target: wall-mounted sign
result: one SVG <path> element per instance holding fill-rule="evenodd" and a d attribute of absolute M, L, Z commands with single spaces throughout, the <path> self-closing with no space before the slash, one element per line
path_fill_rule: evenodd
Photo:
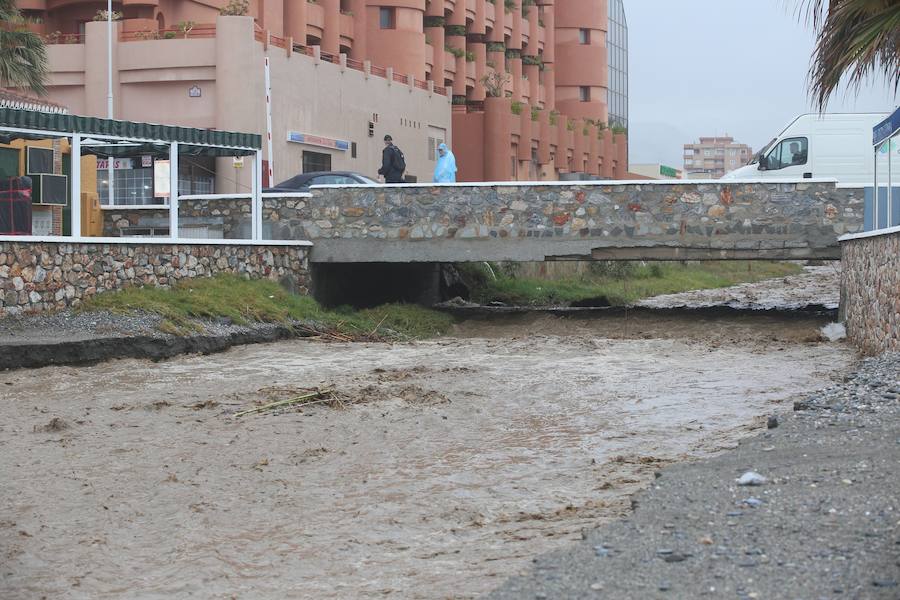
<path fill-rule="evenodd" d="M 290 142 L 327 148 L 343 151 L 349 150 L 351 145 L 349 141 L 335 139 L 298 132 L 292 131 L 288 131 L 287 136 L 287 141 Z"/>
<path fill-rule="evenodd" d="M 202 91 L 200 87 L 196 85 L 189 87 L 189 97 L 194 98 L 198 98 L 202 96 Z"/>
<path fill-rule="evenodd" d="M 673 168 L 664 165 L 660 165 L 660 169 L 659 170 L 661 175 L 671 177 L 677 177 L 677 170 Z"/>
<path fill-rule="evenodd" d="M 118 158 L 113 160 L 112 168 L 115 170 L 129 170 L 134 168 L 133 159 L 127 158 Z M 109 159 L 97 159 L 97 170 L 106 170 L 110 168 Z"/>
<path fill-rule="evenodd" d="M 141 160 L 141 164 L 142 168 L 149 168 L 153 166 L 153 157 L 150 155 L 142 155 Z"/>
<path fill-rule="evenodd" d="M 244 157 L 242 156 L 240 157 L 232 157 L 233 159 L 233 164 L 234 168 L 243 168 L 244 164 Z"/>
<path fill-rule="evenodd" d="M 159 198 L 169 198 L 171 190 L 171 170 L 169 160 L 157 160 L 154 164 L 154 197 Z"/>

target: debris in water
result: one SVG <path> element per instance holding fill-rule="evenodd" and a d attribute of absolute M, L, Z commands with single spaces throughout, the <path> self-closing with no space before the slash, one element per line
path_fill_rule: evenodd
<path fill-rule="evenodd" d="M 199 410 L 207 408 L 213 408 L 219 405 L 218 401 L 211 399 L 204 401 L 198 402 L 192 406 L 193 410 Z"/>
<path fill-rule="evenodd" d="M 292 398 L 287 399 L 270 403 L 260 406 L 235 413 L 233 417 L 239 417 L 244 415 L 292 405 L 301 403 L 308 404 L 313 403 L 304 401 L 322 398 L 324 396 L 328 396 L 326 400 L 330 398 L 334 391 L 333 389 L 327 389 L 325 390 L 319 390 Z"/>
<path fill-rule="evenodd" d="M 69 428 L 71 426 L 66 421 L 58 417 L 54 417 L 49 422 L 49 423 L 43 426 L 34 426 L 34 432 L 58 432 Z"/>
<path fill-rule="evenodd" d="M 846 338 L 846 329 L 844 325 L 840 323 L 830 323 L 821 328 L 822 334 L 831 342 L 837 341 Z"/>
<path fill-rule="evenodd" d="M 748 471 L 739 478 L 735 480 L 739 486 L 757 486 L 767 483 L 767 479 L 758 473 L 752 471 Z"/>
<path fill-rule="evenodd" d="M 779 424 L 778 420 L 776 416 L 769 416 L 767 420 L 767 427 L 768 429 L 772 429 L 777 428 Z"/>

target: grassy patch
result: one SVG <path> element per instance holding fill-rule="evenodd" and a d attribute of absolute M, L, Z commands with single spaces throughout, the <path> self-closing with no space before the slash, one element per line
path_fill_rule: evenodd
<path fill-rule="evenodd" d="M 789 263 L 761 261 L 709 261 L 689 263 L 665 262 L 650 263 L 600 262 L 592 264 L 589 272 L 581 276 L 552 279 L 518 277 L 508 269 L 495 265 L 491 267 L 476 263 L 462 266 L 463 277 L 469 283 L 473 301 L 483 303 L 498 301 L 513 305 L 558 305 L 604 297 L 610 305 L 626 304 L 651 296 L 700 289 L 724 287 L 738 283 L 751 282 L 799 273 L 802 267 Z"/>
<path fill-rule="evenodd" d="M 163 318 L 159 329 L 167 333 L 184 334 L 203 329 L 198 319 L 226 318 L 236 324 L 269 323 L 289 324 L 298 321 L 308 323 L 318 331 L 335 333 L 354 339 L 391 338 L 421 338 L 439 335 L 449 330 L 453 320 L 448 315 L 413 305 L 392 304 L 360 311 L 349 309 L 325 310 L 311 297 L 291 294 L 275 282 L 260 280 L 248 280 L 236 276 L 223 275 L 212 278 L 196 279 L 179 284 L 172 288 L 133 288 L 97 295 L 84 304 L 82 310 L 107 310 L 118 313 L 141 311 L 157 314 Z"/>

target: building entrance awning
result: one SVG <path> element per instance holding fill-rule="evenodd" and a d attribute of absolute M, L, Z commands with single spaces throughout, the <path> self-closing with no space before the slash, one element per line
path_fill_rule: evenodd
<path fill-rule="evenodd" d="M 185 144 L 185 153 L 208 156 L 236 156 L 253 155 L 262 148 L 262 140 L 259 134 L 242 133 L 98 118 L 36 111 L 0 108 L 0 141 L 7 142 L 12 139 L 51 137 L 55 134 L 88 136 L 123 139 L 145 142 L 149 144 Z"/>

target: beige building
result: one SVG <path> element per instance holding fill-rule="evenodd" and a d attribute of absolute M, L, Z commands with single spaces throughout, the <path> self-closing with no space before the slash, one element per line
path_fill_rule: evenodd
<path fill-rule="evenodd" d="M 689 179 L 716 179 L 721 177 L 726 173 L 745 165 L 752 156 L 751 146 L 737 142 L 728 135 L 719 137 L 700 137 L 699 142 L 684 144 L 684 171 Z"/>
<path fill-rule="evenodd" d="M 657 163 L 648 163 L 638 164 L 630 163 L 629 168 L 630 174 L 637 175 L 653 179 L 666 180 L 683 178 L 683 174 L 682 170 Z"/>
<path fill-rule="evenodd" d="M 377 178 L 385 134 L 390 133 L 406 157 L 407 173 L 421 181 L 431 181 L 434 165 L 434 147 L 439 140 L 450 142 L 451 99 L 428 83 L 365 62 L 349 64 L 345 56 L 333 61 L 322 59 L 317 48 L 300 52 L 282 39 L 262 33 L 251 17 L 218 17 L 213 28 L 198 29 L 186 35 L 149 39 L 113 33 L 113 89 L 116 119 L 163 123 L 223 130 L 267 134 L 265 64 L 268 57 L 271 83 L 272 158 L 263 143 L 266 162 L 274 158 L 271 185 L 297 174 L 317 170 L 349 170 Z M 83 34 L 71 42 L 48 45 L 50 63 L 49 98 L 68 107 L 73 114 L 104 117 L 107 113 L 107 23 L 87 22 Z M 179 167 L 184 193 L 224 193 L 249 192 L 252 164 L 223 159 L 212 160 L 182 160 Z M 152 182 L 153 171 L 131 160 L 115 173 L 115 204 L 155 204 Z M 100 190 L 104 205 L 111 204 Z"/>
<path fill-rule="evenodd" d="M 252 29 L 230 25 L 217 16 L 228 0 L 113 0 L 113 10 L 121 13 L 115 45 L 117 117 L 236 129 L 244 119 L 232 118 L 240 111 L 253 110 L 252 121 L 259 121 L 258 102 L 261 92 L 260 45 L 272 58 L 281 53 L 291 68 L 273 67 L 272 86 L 276 142 L 286 140 L 285 129 L 295 133 L 292 139 L 325 144 L 298 154 L 296 147 L 282 159 L 283 146 L 274 150 L 275 181 L 292 174 L 281 167 L 303 163 L 318 168 L 349 169 L 373 176 L 374 165 L 367 132 L 359 137 L 359 121 L 373 122 L 377 142 L 389 131 L 405 152 L 410 173 L 420 181 L 430 181 L 436 142 L 451 140 L 466 151 L 457 153 L 459 181 L 504 180 L 584 176 L 621 179 L 627 176 L 628 79 L 627 24 L 623 0 L 254 0 L 246 6 Z M 105 0 L 20 0 L 19 7 L 52 47 L 53 97 L 69 103 L 74 112 L 106 117 L 106 54 L 100 24 L 91 22 L 106 5 Z M 284 103 L 298 110 L 305 129 L 296 129 L 282 117 Z M 264 133 L 257 125 L 247 131 Z"/>

